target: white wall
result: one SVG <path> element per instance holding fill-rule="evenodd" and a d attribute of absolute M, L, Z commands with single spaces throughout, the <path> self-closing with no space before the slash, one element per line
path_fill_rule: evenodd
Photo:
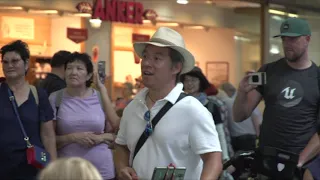
<path fill-rule="evenodd" d="M 81 18 L 77 17 L 54 17 L 53 19 L 52 17 L 51 28 L 51 44 L 52 42 L 51 51 L 51 55 L 60 50 L 65 50 L 73 52 L 76 51 L 80 51 L 81 49 L 80 42 L 79 44 L 75 43 L 69 39 L 67 37 L 67 29 L 68 27 L 73 28 L 81 28 Z"/>
<path fill-rule="evenodd" d="M 232 12 L 232 10 L 228 9 L 216 8 L 218 7 L 202 4 L 198 4 L 182 5 L 178 4 L 174 1 L 171 1 L 171 3 L 163 1 L 143 1 L 144 9 L 152 9 L 156 11 L 159 17 L 159 18 L 167 20 L 173 20 L 178 22 L 196 24 L 200 24 L 212 26 L 224 27 L 229 24 L 229 19 L 227 18 L 227 14 Z"/>
<path fill-rule="evenodd" d="M 306 18 L 309 23 L 312 33 L 308 51 L 310 60 L 314 61 L 317 65 L 320 65 L 320 50 L 319 52 L 320 44 L 320 26 L 317 19 L 310 19 Z M 275 55 L 270 54 L 267 62 L 271 62 L 275 61 L 284 56 L 281 40 L 280 38 L 273 38 L 273 36 L 279 34 L 280 32 L 280 28 L 281 24 L 284 20 L 285 19 L 279 20 L 275 20 L 277 19 L 272 18 L 272 14 L 270 17 L 270 45 L 276 45 L 279 47 L 280 53 L 281 54 Z"/>
<path fill-rule="evenodd" d="M 86 26 L 88 30 L 88 37 L 89 37 L 85 44 L 85 52 L 89 54 L 92 58 L 92 50 L 94 46 L 98 46 L 99 50 L 99 54 L 98 61 L 106 61 L 106 75 L 110 75 L 110 66 L 111 60 L 110 62 L 111 54 L 111 23 L 107 22 L 102 22 L 101 27 L 98 29 L 91 28 L 91 27 L 88 21 L 87 20 Z"/>
<path fill-rule="evenodd" d="M 236 53 L 236 48 L 234 39 L 235 31 L 230 29 L 219 28 L 208 30 L 210 31 L 199 30 L 185 29 L 177 28 L 176 30 L 184 37 L 187 48 L 192 52 L 195 57 L 196 61 L 199 61 L 199 65 L 202 70 L 206 75 L 206 63 L 211 61 L 223 61 L 229 63 L 229 81 L 233 84 L 235 84 L 237 80 L 236 79 L 237 74 L 236 69 L 237 62 Z"/>

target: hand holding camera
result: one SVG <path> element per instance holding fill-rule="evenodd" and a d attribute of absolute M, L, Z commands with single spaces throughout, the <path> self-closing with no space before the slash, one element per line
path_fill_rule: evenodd
<path fill-rule="evenodd" d="M 247 93 L 256 88 L 257 86 L 266 84 L 266 74 L 265 72 L 261 72 L 249 71 L 246 74 L 246 75 L 241 81 L 239 85 L 239 91 L 242 92 Z"/>

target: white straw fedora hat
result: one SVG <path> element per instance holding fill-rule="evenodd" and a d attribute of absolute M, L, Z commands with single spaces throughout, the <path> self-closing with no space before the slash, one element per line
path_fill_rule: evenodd
<path fill-rule="evenodd" d="M 133 44 L 134 49 L 137 54 L 141 59 L 146 46 L 148 45 L 152 45 L 160 47 L 166 47 L 174 49 L 180 53 L 183 56 L 184 60 L 182 69 L 181 74 L 187 73 L 193 69 L 195 65 L 195 61 L 194 57 L 185 47 L 185 43 L 182 36 L 177 32 L 172 29 L 165 27 L 160 27 L 154 34 L 151 38 L 149 42 L 137 42 Z"/>

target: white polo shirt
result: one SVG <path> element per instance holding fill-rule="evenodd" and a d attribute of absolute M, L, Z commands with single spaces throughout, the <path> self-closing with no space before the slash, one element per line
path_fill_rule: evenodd
<path fill-rule="evenodd" d="M 140 180 L 150 180 L 152 176 L 155 167 L 163 166 L 167 166 L 172 163 L 179 167 L 187 167 L 185 179 L 200 179 L 203 163 L 201 159 L 200 154 L 212 152 L 221 152 L 220 144 L 211 113 L 194 97 L 188 96 L 181 100 L 170 109 L 162 118 L 158 123 L 154 131 L 142 147 L 136 156 L 132 166 L 132 159 L 135 147 L 139 138 L 144 131 L 147 123 L 144 119 L 144 114 L 148 109 L 145 101 L 148 90 L 147 87 L 139 92 L 136 96 L 125 109 L 120 124 L 120 129 L 115 143 L 122 145 L 126 145 L 130 151 L 130 160 L 129 164 L 134 168 Z M 163 99 L 157 101 L 150 111 L 151 119 L 153 119 L 163 106 L 168 102 L 175 103 L 183 89 L 182 83 L 178 83 L 174 89 Z"/>

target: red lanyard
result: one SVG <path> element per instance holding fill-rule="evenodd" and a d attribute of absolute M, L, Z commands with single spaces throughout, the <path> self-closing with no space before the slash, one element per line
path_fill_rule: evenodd
<path fill-rule="evenodd" d="M 164 180 L 174 180 L 175 176 L 175 174 L 176 166 L 172 163 L 171 163 L 167 166 L 167 170 L 166 173 L 164 177 Z M 174 168 L 173 173 L 172 173 L 170 178 L 168 177 L 166 176 L 168 176 L 168 172 L 171 166 L 172 167 Z"/>

